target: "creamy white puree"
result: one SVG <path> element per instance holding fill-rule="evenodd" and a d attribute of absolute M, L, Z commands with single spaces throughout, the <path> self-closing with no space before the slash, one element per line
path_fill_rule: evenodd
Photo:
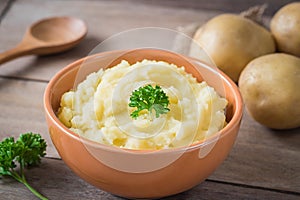
<path fill-rule="evenodd" d="M 198 83 L 196 79 L 190 74 L 186 73 L 184 67 L 178 67 L 175 65 L 160 61 L 154 61 L 144 60 L 131 65 L 126 60 L 109 69 L 104 70 L 102 69 L 87 76 L 86 80 L 80 83 L 75 91 L 68 91 L 62 96 L 58 116 L 62 123 L 73 131 L 81 136 L 100 143 L 111 145 L 123 148 L 136 149 L 165 149 L 184 146 L 204 139 L 217 132 L 225 126 L 225 116 L 224 111 L 227 104 L 227 100 L 219 96 L 214 89 L 205 82 Z M 147 84 L 160 85 L 169 97 L 170 104 L 168 113 L 156 118 L 144 110 L 136 120 L 130 117 L 130 113 L 135 109 L 128 106 L 130 96 L 132 91 Z"/>

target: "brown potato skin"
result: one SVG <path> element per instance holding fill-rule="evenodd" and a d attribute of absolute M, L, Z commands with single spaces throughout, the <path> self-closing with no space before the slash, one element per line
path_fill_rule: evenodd
<path fill-rule="evenodd" d="M 266 55 L 255 59 L 248 64 L 241 74 L 239 81 L 239 85 L 242 96 L 247 109 L 251 116 L 258 122 L 272 129 L 288 129 L 300 127 L 300 58 L 290 55 L 282 53 Z"/>
<path fill-rule="evenodd" d="M 233 80 L 237 82 L 240 74 L 249 61 L 255 58 L 266 54 L 275 52 L 275 42 L 270 32 L 261 26 L 250 20 L 238 15 L 230 14 L 223 14 L 215 17 L 208 21 L 205 25 L 198 29 L 194 36 L 195 41 L 206 50 L 208 54 L 219 68 L 223 71 Z"/>
<path fill-rule="evenodd" d="M 276 41 L 278 51 L 283 52 L 294 55 L 300 57 L 300 2 L 296 2 L 287 5 L 281 8 L 273 17 L 271 21 L 270 28 L 273 35 Z"/>

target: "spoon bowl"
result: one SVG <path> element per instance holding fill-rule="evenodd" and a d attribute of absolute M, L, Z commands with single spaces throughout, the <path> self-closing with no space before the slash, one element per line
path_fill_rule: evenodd
<path fill-rule="evenodd" d="M 39 55 L 45 55 L 50 54 L 57 53 L 68 50 L 78 44 L 85 36 L 87 32 L 87 27 L 85 23 L 81 20 L 76 18 L 70 17 L 53 17 L 51 18 L 43 19 L 31 25 L 27 30 L 21 42 L 14 48 L 0 54 L 0 64 L 21 56 L 26 55 L 34 54 Z"/>

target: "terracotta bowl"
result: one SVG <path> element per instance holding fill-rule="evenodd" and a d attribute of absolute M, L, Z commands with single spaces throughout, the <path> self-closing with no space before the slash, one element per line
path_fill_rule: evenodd
<path fill-rule="evenodd" d="M 96 54 L 79 60 L 69 65 L 56 74 L 47 86 L 44 97 L 44 107 L 46 114 L 46 118 L 52 140 L 59 154 L 63 160 L 76 174 L 89 183 L 103 190 L 119 196 L 130 198 L 158 198 L 175 194 L 185 191 L 204 181 L 222 162 L 228 155 L 235 141 L 240 125 L 243 107 L 241 97 L 238 89 L 234 82 L 229 79 L 225 74 L 212 67 L 195 59 L 169 52 L 155 49 L 136 49 L 138 50 L 115 51 Z M 71 89 L 79 82 L 85 79 L 86 75 L 101 68 L 111 67 L 120 62 L 123 58 L 132 64 L 143 59 L 156 60 L 160 60 L 175 64 L 178 66 L 185 66 L 186 70 L 191 73 L 200 81 L 204 80 L 210 85 L 215 88 L 220 95 L 225 97 L 229 101 L 226 111 L 226 120 L 228 123 L 223 129 L 214 135 L 204 140 L 186 147 L 155 151 L 135 150 L 123 149 L 93 142 L 83 138 L 71 131 L 60 122 L 56 115 L 62 94 Z"/>

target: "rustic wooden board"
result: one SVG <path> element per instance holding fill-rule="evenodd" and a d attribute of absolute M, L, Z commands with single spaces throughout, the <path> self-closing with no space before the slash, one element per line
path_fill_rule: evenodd
<path fill-rule="evenodd" d="M 0 27 L 0 44 L 1 42 L 0 51 L 11 48 L 20 41 L 27 26 L 39 19 L 55 15 L 66 15 L 75 16 L 85 20 L 88 26 L 88 34 L 85 40 L 79 46 L 72 50 L 62 54 L 51 56 L 42 57 L 28 56 L 14 60 L 9 63 L 3 64 L 0 70 L 0 75 L 15 77 L 19 77 L 43 80 L 48 80 L 59 70 L 68 64 L 76 60 L 89 54 L 90 51 L 102 41 L 115 34 L 129 29 L 152 26 L 170 28 L 174 29 L 179 26 L 183 26 L 195 22 L 202 23 L 218 13 L 217 11 L 208 11 L 174 8 L 160 7 L 156 5 L 145 5 L 141 3 L 135 3 L 133 7 L 131 1 L 58 1 L 47 1 L 26 0 L 15 2 L 7 14 Z M 36 12 L 32 13 L 33 9 Z"/>
<path fill-rule="evenodd" d="M 229 156 L 210 178 L 216 180 L 224 180 L 236 183 L 246 183 L 249 185 L 264 187 L 297 192 L 300 194 L 300 129 L 298 129 L 287 131 L 273 131 L 265 128 L 250 119 L 248 115 L 244 115 L 243 122 L 236 143 Z"/>
<path fill-rule="evenodd" d="M 125 30 L 134 28 L 154 26 L 175 29 L 179 26 L 185 26 L 191 23 L 197 23 L 201 24 L 216 15 L 225 12 L 239 12 L 255 5 L 260 4 L 258 1 L 246 1 L 241 5 L 236 1 L 221 4 L 218 0 L 210 1 L 166 1 L 140 1 L 132 0 L 122 1 L 118 0 L 102 2 L 103 1 L 64 1 L 60 0 L 52 1 L 25 0 L 15 2 L 11 7 L 0 27 L 0 35 L 5 36 L 0 38 L 0 52 L 14 47 L 21 39 L 27 27 L 32 23 L 42 18 L 59 15 L 68 15 L 81 18 L 86 21 L 89 29 L 87 37 L 79 46 L 72 50 L 59 55 L 42 57 L 28 56 L 15 60 L 3 65 L 2 69 L 0 69 L 0 75 L 16 77 L 24 77 L 36 79 L 49 80 L 59 69 L 76 60 L 89 54 L 90 51 L 102 41 L 113 35 Z M 267 9 L 273 12 L 280 6 L 289 1 L 277 1 Z M 272 1 L 267 1 L 270 5 Z"/>
<path fill-rule="evenodd" d="M 287 4 L 288 3 L 296 1 L 294 0 L 262 0 L 264 1 L 258 0 L 243 0 L 242 2 L 239 0 L 208 0 L 210 1 L 204 0 L 188 0 L 184 1 L 164 0 L 163 1 L 159 0 L 154 0 L 150 1 L 146 0 L 140 0 L 145 4 L 155 5 L 159 4 L 160 6 L 173 7 L 181 8 L 196 9 L 212 10 L 216 10 L 224 12 L 229 12 L 238 13 L 242 11 L 246 10 L 250 7 L 254 7 L 253 6 L 266 4 L 267 5 L 267 9 L 265 10 L 265 14 L 269 16 L 271 16 L 279 9 L 283 6 Z M 135 1 L 133 0 L 128 0 L 131 1 Z"/>
<path fill-rule="evenodd" d="M 88 54 L 97 44 L 112 35 L 128 29 L 147 26 L 160 26 L 174 29 L 179 26 L 184 26 L 194 22 L 203 23 L 211 17 L 225 11 L 231 11 L 238 12 L 246 7 L 257 4 L 259 0 L 251 1 L 239 1 L 219 0 L 206 1 L 202 0 L 179 1 L 145 1 L 128 0 L 98 1 L 76 1 L 50 0 L 46 1 L 34 0 L 20 0 L 14 2 L 0 25 L 0 51 L 13 47 L 21 38 L 27 26 L 33 22 L 44 17 L 56 15 L 70 15 L 80 17 L 88 23 L 89 31 L 87 37 L 79 46 L 72 50 L 61 54 L 43 57 L 27 56 L 3 65 L 0 69 L 0 139 L 9 136 L 18 136 L 21 132 L 32 131 L 41 133 L 48 143 L 47 158 L 41 168 L 32 169 L 29 179 L 40 191 L 52 199 L 62 198 L 67 199 L 119 199 L 87 184 L 74 175 L 64 164 L 61 160 L 53 159 L 59 157 L 49 138 L 44 116 L 42 97 L 47 81 L 59 70 L 69 63 Z M 236 143 L 229 156 L 225 161 L 207 181 L 192 190 L 168 199 L 299 199 L 300 191 L 300 128 L 286 131 L 276 131 L 265 128 L 254 121 L 245 111 L 241 128 Z M 0 199 L 32 199 L 33 197 L 25 188 L 10 179 L 0 179 Z M 267 0 L 272 5 L 268 13 L 273 13 L 279 6 L 291 1 Z M 0 1 L 0 11 L 2 6 L 4 1 Z"/>
<path fill-rule="evenodd" d="M 1 25 L 1 20 L 3 19 L 6 12 L 6 10 L 8 10 L 10 3 L 13 3 L 9 0 L 1 0 L 0 3 L 0 23 Z"/>
<path fill-rule="evenodd" d="M 61 160 L 53 159 L 43 159 L 41 166 L 37 168 L 33 168 L 26 171 L 29 183 L 39 191 L 50 199 L 56 199 L 61 198 L 65 200 L 82 199 L 91 199 L 119 200 L 123 199 L 100 190 L 88 184 L 79 178 L 70 171 Z M 298 195 L 257 188 L 253 188 L 246 186 L 210 181 L 208 180 L 188 191 L 172 197 L 165 198 L 165 200 L 176 200 L 180 199 L 199 200 L 221 199 L 223 200 L 242 199 L 257 200 L 264 199 L 283 200 L 281 199 L 290 200 L 294 200 L 298 199 Z M 30 194 L 28 190 L 19 183 L 10 178 L 0 179 L 0 199 L 18 199 L 29 200 L 34 199 L 34 195 Z"/>
<path fill-rule="evenodd" d="M 30 132 L 34 132 L 39 133 L 46 139 L 48 146 L 47 151 L 47 155 L 51 157 L 59 157 L 50 139 L 45 121 L 43 105 L 43 97 L 44 89 L 47 83 L 39 82 L 18 80 L 14 80 L 6 78 L 0 78 L 0 128 L 1 126 L 0 140 L 6 137 L 11 136 L 18 137 L 20 133 Z"/>
<path fill-rule="evenodd" d="M 230 155 L 220 167 L 210 178 L 213 180 L 219 180 L 277 189 L 282 190 L 286 190 L 300 193 L 300 181 L 299 177 L 300 165 L 300 158 L 299 154 L 300 150 L 300 130 L 296 129 L 288 131 L 274 131 L 267 129 L 255 122 L 245 113 L 239 134 L 235 145 Z M 46 139 L 49 145 L 47 157 L 58 157 L 49 137 L 44 117 L 42 101 L 43 93 L 46 83 L 32 81 L 14 80 L 3 78 L 0 81 L 0 108 L 1 112 L 0 117 L 0 124 L 2 128 L 2 134 L 0 134 L 0 139 L 11 135 L 18 136 L 21 132 L 32 131 L 41 133 Z"/>

